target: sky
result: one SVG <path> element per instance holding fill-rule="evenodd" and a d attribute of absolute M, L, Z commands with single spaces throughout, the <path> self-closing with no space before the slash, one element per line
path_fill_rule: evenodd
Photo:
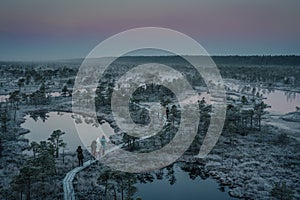
<path fill-rule="evenodd" d="M 294 0 L 199 0 L 76 0 L 1 0 L 0 7 L 0 61 L 28 61 L 79 58 L 85 57 L 100 42 L 113 35 L 129 29 L 148 26 L 170 28 L 181 32 L 191 37 L 200 43 L 210 55 L 281 55 L 300 54 L 300 0 Z"/>

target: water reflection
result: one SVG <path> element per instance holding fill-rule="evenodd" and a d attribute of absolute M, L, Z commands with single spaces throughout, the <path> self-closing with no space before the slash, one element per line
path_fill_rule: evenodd
<path fill-rule="evenodd" d="M 144 200 L 161 199 L 172 199 L 176 200 L 187 199 L 191 200 L 208 199 L 235 199 L 237 198 L 230 197 L 228 193 L 228 188 L 223 186 L 219 186 L 217 182 L 204 173 L 204 169 L 200 166 L 196 164 L 188 163 L 177 163 L 163 169 L 157 170 L 153 172 L 138 174 L 137 178 L 139 182 L 136 186 L 138 190 L 134 196 L 135 198 L 140 197 Z"/>
<path fill-rule="evenodd" d="M 66 133 L 62 138 L 67 144 L 66 150 L 75 151 L 78 145 L 85 146 L 90 146 L 91 142 L 97 138 L 105 134 L 109 135 L 113 133 L 113 130 L 108 123 L 102 123 L 101 127 L 95 126 L 95 120 L 89 117 L 76 114 L 69 113 L 63 112 L 54 112 L 41 111 L 37 112 L 31 112 L 29 115 L 25 116 L 25 122 L 20 126 L 31 131 L 23 137 L 29 139 L 29 143 L 33 141 L 39 142 L 47 139 L 53 131 L 59 129 Z M 86 133 L 83 138 L 79 138 L 74 122 L 80 126 L 81 130 L 85 130 Z"/>
<path fill-rule="evenodd" d="M 262 94 L 265 99 L 265 103 L 266 103 L 272 107 L 268 108 L 268 110 L 272 113 L 279 114 L 283 114 L 296 111 L 296 106 L 300 106 L 300 93 L 288 91 L 273 89 L 266 89 L 256 88 L 256 91 L 260 94 Z"/>
<path fill-rule="evenodd" d="M 261 96 L 265 98 L 264 102 L 271 106 L 272 107 L 266 109 L 272 113 L 277 114 L 283 114 L 296 111 L 296 106 L 300 107 L 300 93 L 270 88 L 265 88 L 258 86 L 251 86 L 250 84 L 246 85 L 238 85 L 237 83 L 233 83 L 227 82 L 226 85 L 227 90 L 234 92 L 238 94 L 246 94 L 256 96 Z"/>
<path fill-rule="evenodd" d="M 176 200 L 187 199 L 193 200 L 206 199 L 236 199 L 228 195 L 228 187 L 219 185 L 216 180 L 212 179 L 206 174 L 204 172 L 204 167 L 197 164 L 181 162 L 176 163 L 161 169 L 150 172 L 140 173 L 136 174 L 117 171 L 113 171 L 109 169 L 104 169 L 103 171 L 97 179 L 97 183 L 104 187 L 104 193 L 102 197 L 105 199 L 124 199 L 136 199 L 140 198 L 144 200 L 161 199 L 163 200 L 168 199 Z"/>
<path fill-rule="evenodd" d="M 35 122 L 39 120 L 39 119 L 43 121 L 41 122 L 45 122 L 49 116 L 47 111 L 36 111 L 32 112 L 29 112 L 30 119 L 31 117 Z"/>

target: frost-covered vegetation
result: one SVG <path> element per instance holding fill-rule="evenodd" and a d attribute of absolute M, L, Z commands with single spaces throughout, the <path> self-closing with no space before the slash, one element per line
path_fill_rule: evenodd
<path fill-rule="evenodd" d="M 254 56 L 248 57 L 232 56 L 230 57 L 213 57 L 226 83 L 231 81 L 235 84 L 246 85 L 243 90 L 234 90 L 231 84 L 226 84 L 227 100 L 227 114 L 223 132 L 212 152 L 204 159 L 196 159 L 192 157 L 198 153 L 207 129 L 211 115 L 211 102 L 199 99 L 199 111 L 201 115 L 199 126 L 197 135 L 189 149 L 179 160 L 185 163 L 183 169 L 197 171 L 197 176 L 210 176 L 216 179 L 222 186 L 229 186 L 229 194 L 236 197 L 251 199 L 300 199 L 299 135 L 295 134 L 298 130 L 293 129 L 299 121 L 299 110 L 280 117 L 281 123 L 291 123 L 291 129 L 282 129 L 267 110 L 268 106 L 264 100 L 264 95 L 253 88 L 258 87 L 300 91 L 300 60 L 298 56 L 277 57 L 263 56 Z M 74 153 L 61 151 L 66 144 L 60 137 L 64 133 L 57 131 L 55 127 L 49 134 L 49 140 L 42 142 L 30 142 L 21 136 L 31 130 L 24 130 L 20 126 L 27 114 L 47 120 L 45 113 L 52 111 L 71 111 L 72 89 L 81 60 L 50 63 L 16 63 L 0 62 L 0 69 L 0 140 L 0 199 L 63 199 L 62 180 L 67 172 L 78 165 Z M 168 105 L 173 109 L 170 113 L 170 118 L 160 133 L 141 142 L 119 129 L 111 114 L 110 99 L 115 80 L 131 68 L 140 64 L 150 62 L 156 62 L 168 65 L 181 72 L 186 76 L 194 88 L 200 88 L 198 93 L 206 93 L 204 81 L 188 64 L 177 57 L 126 57 L 116 61 L 100 80 L 96 90 L 96 106 L 99 121 L 104 119 L 111 124 L 117 134 L 111 137 L 112 143 L 127 143 L 126 151 L 146 152 L 161 148 L 171 140 L 176 132 L 176 126 L 180 120 L 180 108 L 173 93 L 165 88 L 155 85 L 147 85 L 146 89 L 139 88 L 130 99 L 129 108 L 134 122 L 141 124 L 149 124 L 149 114 L 145 104 L 149 101 L 159 101 L 163 106 Z M 125 199 L 131 197 L 139 189 L 134 186 L 139 181 L 149 181 L 154 174 L 157 178 L 161 176 L 159 171 L 146 174 L 135 175 L 104 170 L 98 170 L 94 177 L 90 177 L 84 170 L 75 179 L 75 191 L 78 198 L 99 199 L 98 194 L 102 194 L 108 199 Z M 80 100 L 82 104 L 92 108 L 86 90 L 81 90 L 80 95 Z M 95 165 L 90 169 L 103 168 L 103 166 Z M 180 84 L 180 80 L 172 79 L 174 84 Z M 88 84 L 91 77 L 85 77 L 84 81 Z M 170 171 L 170 185 L 173 178 Z M 30 154 L 24 152 L 29 149 Z"/>

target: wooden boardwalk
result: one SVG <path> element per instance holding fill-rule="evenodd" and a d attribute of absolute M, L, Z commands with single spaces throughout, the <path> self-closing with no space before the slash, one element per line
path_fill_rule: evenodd
<path fill-rule="evenodd" d="M 83 163 L 83 166 L 77 167 L 72 170 L 68 172 L 63 180 L 64 199 L 65 200 L 75 200 L 75 194 L 73 185 L 73 181 L 75 177 L 76 174 L 92 164 L 98 162 L 99 160 L 95 159 L 97 160 L 89 160 Z M 120 144 L 122 145 L 115 146 L 109 149 L 104 153 L 107 154 L 119 148 L 121 148 L 125 147 L 125 144 Z"/>
<path fill-rule="evenodd" d="M 65 200 L 75 200 L 75 194 L 73 185 L 73 181 L 75 177 L 76 174 L 87 167 L 94 163 L 100 161 L 96 159 L 97 160 L 89 160 L 83 163 L 83 166 L 77 167 L 72 170 L 68 172 L 63 180 L 64 199 Z M 105 154 L 107 154 L 115 150 L 121 148 L 123 148 L 127 145 L 125 144 L 120 144 L 120 145 L 112 147 L 105 152 Z M 151 135 L 140 138 L 138 141 L 143 140 L 153 136 L 154 135 Z"/>
<path fill-rule="evenodd" d="M 75 194 L 73 185 L 73 181 L 75 177 L 76 174 L 87 167 L 94 163 L 98 161 L 97 159 L 95 160 L 89 160 L 83 163 L 83 166 L 77 167 L 72 170 L 68 172 L 63 180 L 64 199 L 65 200 L 75 200 Z M 115 146 L 105 151 L 105 154 L 107 154 L 119 148 L 122 148 L 126 146 L 126 144 L 121 144 L 117 146 Z M 141 138 L 136 141 L 138 141 L 146 139 L 151 137 L 156 134 L 152 134 L 154 135 L 149 135 Z M 164 123 L 166 123 L 166 119 L 164 116 L 163 119 Z M 148 109 L 147 107 L 146 109 Z"/>
<path fill-rule="evenodd" d="M 73 186 L 73 180 L 76 174 L 87 167 L 96 162 L 98 160 L 90 160 L 83 163 L 83 166 L 77 167 L 72 170 L 66 174 L 65 178 L 63 180 L 64 199 L 65 200 L 75 200 L 75 194 Z"/>

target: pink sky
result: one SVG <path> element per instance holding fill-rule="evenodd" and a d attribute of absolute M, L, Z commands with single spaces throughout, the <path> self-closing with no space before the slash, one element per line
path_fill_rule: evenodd
<path fill-rule="evenodd" d="M 75 0 L 58 1 L 32 0 L 23 1 L 11 0 L 2 0 L 0 11 L 0 40 L 2 44 L 0 48 L 0 59 L 13 58 L 12 54 L 20 55 L 20 57 L 34 59 L 38 51 L 45 56 L 49 54 L 49 58 L 62 56 L 69 57 L 85 56 L 88 51 L 104 39 L 119 32 L 132 28 L 148 26 L 156 26 L 174 29 L 182 32 L 192 37 L 204 45 L 211 54 L 260 54 L 299 54 L 300 28 L 299 11 L 300 1 L 294 0 L 281 1 L 277 0 L 254 0 L 250 2 L 243 0 L 192 0 L 188 1 L 170 0 L 154 0 L 150 1 L 142 0 L 112 0 L 108 1 L 100 0 L 89 0 L 85 1 Z M 30 52 L 23 52 L 28 48 Z M 69 54 L 64 52 L 69 50 Z M 59 49 L 63 49 L 62 53 Z"/>

